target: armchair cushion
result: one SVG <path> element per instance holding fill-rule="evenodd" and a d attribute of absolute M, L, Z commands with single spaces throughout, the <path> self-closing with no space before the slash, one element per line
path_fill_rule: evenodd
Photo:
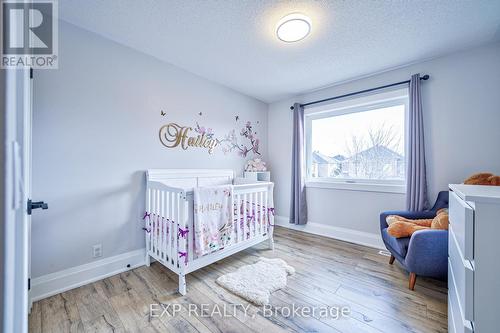
<path fill-rule="evenodd" d="M 396 239 L 387 233 L 388 226 L 386 220 L 387 216 L 392 215 L 398 215 L 410 219 L 431 219 L 435 217 L 437 210 L 448 207 L 448 192 L 444 191 L 439 193 L 438 197 L 434 205 L 430 210 L 418 212 L 402 211 L 387 211 L 380 214 L 380 227 L 382 239 L 388 250 L 402 265 L 405 269 L 414 274 L 444 279 L 447 275 L 448 230 L 424 230 L 415 232 L 412 237 L 408 237 Z"/>
<path fill-rule="evenodd" d="M 410 239 L 407 255 L 405 259 L 405 263 L 407 267 L 411 272 L 415 272 L 420 275 L 437 278 L 444 278 L 447 276 L 448 246 L 448 230 L 434 230 L 430 229 L 415 232 Z"/>
<path fill-rule="evenodd" d="M 382 232 L 382 237 L 385 244 L 398 254 L 401 258 L 405 258 L 407 254 L 410 241 L 410 237 L 398 238 L 393 237 L 387 233 L 387 228 L 383 228 L 381 232 Z"/>

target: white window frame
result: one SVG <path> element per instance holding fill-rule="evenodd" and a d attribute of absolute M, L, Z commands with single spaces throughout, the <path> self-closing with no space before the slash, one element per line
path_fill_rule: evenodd
<path fill-rule="evenodd" d="M 405 181 L 395 180 L 353 179 L 317 178 L 310 177 L 312 166 L 311 155 L 312 157 L 312 121 L 318 119 L 366 111 L 377 108 L 381 108 L 404 104 L 405 105 L 404 126 L 405 150 L 405 160 L 407 155 L 408 109 L 409 109 L 408 88 L 406 87 L 376 93 L 313 107 L 308 107 L 304 110 L 305 120 L 305 143 L 306 165 L 306 187 L 317 188 L 323 188 L 339 190 L 347 190 L 377 192 L 398 193 L 405 193 L 406 189 Z"/>

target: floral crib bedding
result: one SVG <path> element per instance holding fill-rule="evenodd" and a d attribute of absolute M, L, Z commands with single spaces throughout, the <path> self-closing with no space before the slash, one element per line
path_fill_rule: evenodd
<path fill-rule="evenodd" d="M 239 241 L 248 240 L 251 236 L 250 230 L 268 230 L 269 215 L 274 215 L 274 208 L 246 201 L 239 196 L 234 197 L 234 185 L 222 185 L 209 187 L 199 187 L 193 189 L 193 228 L 191 232 L 188 226 L 184 229 L 178 227 L 177 242 L 182 238 L 189 238 L 194 242 L 193 247 L 195 257 L 200 257 L 223 249 L 234 243 L 234 237 Z M 152 232 L 157 236 L 170 234 L 170 225 L 177 222 L 154 214 L 146 212 L 143 219 L 150 228 L 143 228 L 147 233 Z M 187 259 L 187 253 L 179 252 Z"/>
<path fill-rule="evenodd" d="M 220 250 L 232 244 L 235 236 L 240 241 L 249 239 L 251 235 L 250 230 L 258 230 L 261 228 L 267 228 L 267 222 L 269 218 L 269 214 L 274 214 L 274 208 L 270 208 L 246 201 L 241 200 L 238 202 L 233 199 L 234 186 L 230 185 L 222 185 L 222 186 L 199 188 L 194 189 L 194 248 L 196 256 L 200 256 Z M 247 230 L 245 235 L 238 234 L 238 230 L 240 231 Z"/>
<path fill-rule="evenodd" d="M 233 214 L 232 203 L 233 185 L 223 185 L 212 187 L 203 187 L 195 188 L 193 192 L 194 196 L 194 205 L 193 209 L 194 217 L 194 247 L 196 255 L 201 256 L 222 249 L 231 244 L 232 240 L 231 236 L 233 231 Z"/>

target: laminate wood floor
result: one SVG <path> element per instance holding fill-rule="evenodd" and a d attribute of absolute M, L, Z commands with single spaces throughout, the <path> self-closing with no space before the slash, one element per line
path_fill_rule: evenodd
<path fill-rule="evenodd" d="M 68 291 L 34 303 L 29 320 L 30 333 L 81 332 L 261 332 L 447 332 L 447 290 L 444 282 L 418 277 L 414 292 L 408 289 L 408 274 L 396 263 L 392 266 L 388 264 L 389 258 L 378 254 L 379 250 L 277 227 L 275 231 L 275 251 L 268 250 L 265 244 L 261 244 L 192 273 L 187 276 L 187 296 L 177 294 L 177 277 L 159 263 L 154 263 L 149 267 L 140 267 L 79 288 Z M 222 274 L 236 270 L 240 266 L 255 262 L 259 256 L 282 258 L 296 268 L 296 273 L 288 279 L 287 287 L 272 294 L 270 301 L 271 309 L 279 311 L 270 317 L 262 307 L 254 306 L 217 285 L 214 280 Z M 338 319 L 321 316 L 317 312 L 315 317 L 288 316 L 285 308 L 292 308 L 292 304 L 301 307 L 323 309 L 327 306 L 334 307 L 348 307 L 350 312 L 347 318 Z M 155 313 L 159 315 L 168 304 L 167 313 L 159 317 L 150 317 L 150 304 L 154 304 Z M 208 315 L 217 308 L 222 311 L 225 305 L 229 316 Z M 191 309 L 196 309 L 198 316 L 192 315 Z M 247 307 L 246 315 L 243 306 Z"/>

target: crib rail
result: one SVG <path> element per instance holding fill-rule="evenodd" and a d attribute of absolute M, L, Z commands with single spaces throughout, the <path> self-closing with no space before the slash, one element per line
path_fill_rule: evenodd
<path fill-rule="evenodd" d="M 149 255 L 174 271 L 178 273 L 182 272 L 187 261 L 187 241 L 189 232 L 189 227 L 187 222 L 188 212 L 188 204 L 185 191 L 179 188 L 170 187 L 160 182 L 152 181 L 148 181 L 146 197 L 146 209 L 148 216 L 146 216 L 146 249 Z"/>
<path fill-rule="evenodd" d="M 272 200 L 273 183 L 266 183 L 262 184 L 248 184 L 235 186 L 233 194 L 234 219 L 233 230 L 233 236 L 236 244 L 237 243 L 259 236 L 266 236 L 269 232 L 272 236 L 272 230 L 270 230 L 274 225 L 273 203 Z"/>
<path fill-rule="evenodd" d="M 179 290 L 181 294 L 185 294 L 185 274 L 205 266 L 239 251 L 268 239 L 271 247 L 274 245 L 272 237 L 274 224 L 273 183 L 243 184 L 234 186 L 232 199 L 233 215 L 233 228 L 231 236 L 232 242 L 223 249 L 200 257 L 195 254 L 194 246 L 193 196 L 192 191 L 168 186 L 161 182 L 148 180 L 146 191 L 146 213 L 145 217 L 146 251 L 146 264 L 149 265 L 150 256 L 160 262 L 171 270 L 179 275 Z"/>

